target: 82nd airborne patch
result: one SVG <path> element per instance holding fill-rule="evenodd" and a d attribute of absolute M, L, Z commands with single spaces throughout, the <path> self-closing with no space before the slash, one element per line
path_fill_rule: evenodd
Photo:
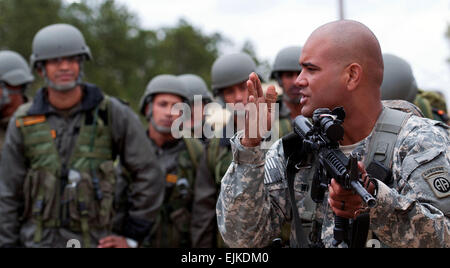
<path fill-rule="evenodd" d="M 448 171 L 443 167 L 434 167 L 422 173 L 423 178 L 427 181 L 430 187 L 434 193 L 438 198 L 442 198 L 450 196 L 450 181 Z"/>

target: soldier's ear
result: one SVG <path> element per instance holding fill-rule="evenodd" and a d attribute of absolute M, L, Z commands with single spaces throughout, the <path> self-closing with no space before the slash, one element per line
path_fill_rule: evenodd
<path fill-rule="evenodd" d="M 38 62 L 36 65 L 36 71 L 41 78 L 44 78 L 45 74 L 45 64 L 42 62 Z"/>
<path fill-rule="evenodd" d="M 345 80 L 346 86 L 348 91 L 352 91 L 356 89 L 357 89 L 360 84 L 362 79 L 363 69 L 361 65 L 357 63 L 350 63 L 345 69 Z"/>

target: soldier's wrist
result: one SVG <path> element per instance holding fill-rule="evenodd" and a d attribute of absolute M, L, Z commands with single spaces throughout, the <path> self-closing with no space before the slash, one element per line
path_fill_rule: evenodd
<path fill-rule="evenodd" d="M 261 138 L 253 139 L 243 137 L 240 139 L 240 143 L 245 147 L 256 147 L 260 145 L 261 143 Z"/>

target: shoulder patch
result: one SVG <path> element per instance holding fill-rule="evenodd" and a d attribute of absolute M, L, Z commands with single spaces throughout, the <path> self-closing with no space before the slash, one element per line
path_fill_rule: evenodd
<path fill-rule="evenodd" d="M 264 184 L 268 185 L 271 184 L 277 183 L 281 181 L 282 181 L 283 177 L 280 165 L 277 162 L 274 158 L 267 158 L 265 164 L 265 173 Z"/>
<path fill-rule="evenodd" d="M 422 173 L 423 178 L 425 179 L 434 193 L 438 198 L 442 198 L 450 196 L 450 180 L 448 172 L 444 167 L 434 167 L 430 169 L 429 169 Z"/>

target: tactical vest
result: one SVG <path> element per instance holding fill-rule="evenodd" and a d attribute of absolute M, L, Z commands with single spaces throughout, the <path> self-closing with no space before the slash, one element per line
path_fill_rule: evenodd
<path fill-rule="evenodd" d="M 369 143 L 364 162 L 368 174 L 382 181 L 390 187 L 395 187 L 390 171 L 392 167 L 392 159 L 395 145 L 399 134 L 402 128 L 409 118 L 410 118 L 411 114 L 385 107 L 375 127 Z M 294 219 L 293 223 L 295 228 L 296 236 L 301 237 L 306 241 L 306 234 L 303 230 L 304 227 L 309 229 L 309 226 L 305 226 L 300 219 L 305 220 L 302 214 L 299 218 L 294 215 Z M 317 206 L 309 197 L 305 199 L 305 210 L 313 212 Z M 309 237 L 313 237 L 320 238 L 321 227 L 318 228 L 313 228 Z M 289 146 L 282 144 L 286 154 L 289 149 Z M 320 241 L 311 241 L 315 244 L 320 244 Z M 298 209 L 294 200 L 295 209 Z M 295 222 L 301 222 L 300 226 Z M 315 226 L 313 221 L 313 227 Z"/>
<path fill-rule="evenodd" d="M 110 130 L 109 97 L 106 96 L 96 109 L 83 113 L 81 126 L 74 150 L 71 156 L 68 167 L 63 166 L 54 141 L 57 134 L 50 126 L 45 115 L 28 116 L 27 112 L 31 105 L 26 106 L 17 113 L 16 125 L 23 136 L 25 156 L 29 163 L 29 168 L 24 185 L 25 207 L 22 220 L 32 220 L 36 225 L 36 230 L 33 241 L 38 244 L 42 238 L 42 230 L 48 228 L 65 228 L 75 232 L 81 232 L 83 236 L 83 243 L 85 247 L 90 247 L 90 230 L 98 229 L 105 230 L 111 230 L 112 226 L 114 192 L 116 180 L 114 172 L 111 131 Z"/>
<path fill-rule="evenodd" d="M 166 184 L 168 187 L 164 203 L 157 218 L 156 223 L 150 234 L 151 240 L 144 243 L 144 247 L 191 247 L 190 234 L 190 229 L 191 215 L 196 173 L 200 160 L 204 152 L 202 143 L 197 139 L 192 139 L 186 138 L 182 140 L 186 144 L 186 149 L 179 152 L 177 162 L 177 167 L 176 174 L 166 174 Z"/>

